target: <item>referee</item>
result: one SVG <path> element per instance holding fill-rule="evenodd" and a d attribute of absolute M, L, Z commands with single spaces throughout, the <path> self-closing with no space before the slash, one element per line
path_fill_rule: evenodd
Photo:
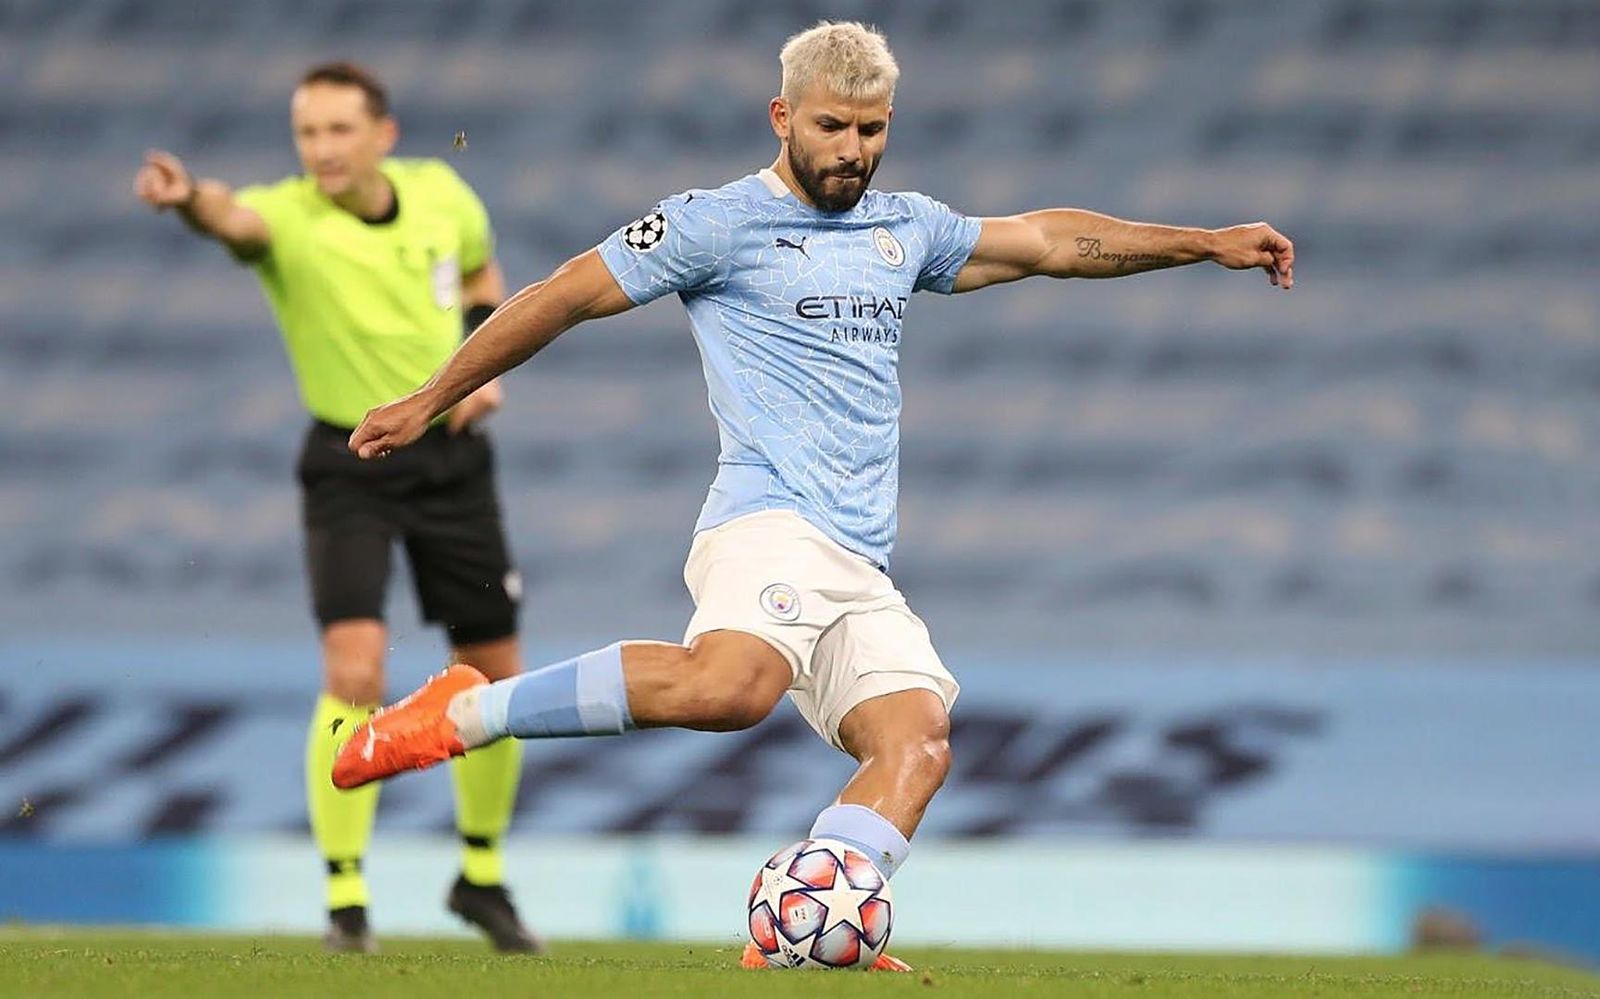
<path fill-rule="evenodd" d="M 312 830 L 327 863 L 328 948 L 343 951 L 375 951 L 361 864 L 374 822 L 378 785 L 350 792 L 335 790 L 327 776 L 341 742 L 383 702 L 384 600 L 394 544 L 404 544 L 424 617 L 446 627 L 454 661 L 469 663 L 493 679 L 522 671 L 516 633 L 519 580 L 510 562 L 494 485 L 491 446 L 479 423 L 501 404 L 501 387 L 491 381 L 431 426 L 420 446 L 377 464 L 359 461 L 345 443 L 367 410 L 418 387 L 506 295 L 484 206 L 463 180 L 441 160 L 389 159 L 399 133 L 382 84 L 361 66 L 340 62 L 315 67 L 305 74 L 291 98 L 291 129 L 304 174 L 235 192 L 217 180 L 197 180 L 170 153 L 150 152 L 135 179 L 136 195 L 157 210 L 173 209 L 193 231 L 216 240 L 255 271 L 276 318 L 311 422 L 298 463 L 307 567 L 321 638 L 324 685 L 310 724 L 306 753 L 308 807 Z M 501 839 L 509 822 L 520 774 L 519 743 L 506 740 L 457 760 L 453 776 L 464 859 L 446 902 L 451 911 L 483 930 L 499 951 L 537 951 L 539 943 L 520 922 L 504 887 Z"/>

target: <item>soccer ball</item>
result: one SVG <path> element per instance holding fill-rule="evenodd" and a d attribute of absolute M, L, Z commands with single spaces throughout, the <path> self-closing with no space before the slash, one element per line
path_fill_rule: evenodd
<path fill-rule="evenodd" d="M 748 898 L 748 925 L 750 938 L 772 967 L 825 969 L 869 967 L 883 951 L 889 938 L 892 922 L 892 894 L 887 880 L 864 853 L 837 840 L 808 838 L 775 854 L 757 873 Z"/>

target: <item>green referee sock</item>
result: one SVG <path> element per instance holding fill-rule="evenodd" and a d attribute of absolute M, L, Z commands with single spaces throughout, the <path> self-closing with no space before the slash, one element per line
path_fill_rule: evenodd
<path fill-rule="evenodd" d="M 482 886 L 501 885 L 504 881 L 504 857 L 501 843 L 512 814 L 521 773 L 522 746 L 516 739 L 503 739 L 476 749 L 452 761 L 458 829 L 463 839 L 462 873 L 468 882 Z"/>
<path fill-rule="evenodd" d="M 330 910 L 369 904 L 368 888 L 359 867 L 371 837 L 377 804 L 379 783 L 352 790 L 335 789 L 330 778 L 334 757 L 355 728 L 370 717 L 377 707 L 353 705 L 324 692 L 319 698 L 308 733 L 306 752 L 306 781 L 308 808 L 313 836 L 328 865 L 327 884 L 327 905 Z"/>

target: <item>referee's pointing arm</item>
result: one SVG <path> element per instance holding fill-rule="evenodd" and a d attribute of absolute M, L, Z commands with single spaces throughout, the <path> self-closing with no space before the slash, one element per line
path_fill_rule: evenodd
<path fill-rule="evenodd" d="M 195 180 L 178 157 L 166 152 L 153 150 L 147 153 L 143 164 L 135 178 L 134 187 L 137 197 L 158 211 L 175 209 L 184 222 L 197 232 L 221 242 L 240 259 L 254 259 L 266 251 L 270 242 L 269 230 L 263 219 L 254 211 L 237 203 L 230 188 L 216 179 Z"/>

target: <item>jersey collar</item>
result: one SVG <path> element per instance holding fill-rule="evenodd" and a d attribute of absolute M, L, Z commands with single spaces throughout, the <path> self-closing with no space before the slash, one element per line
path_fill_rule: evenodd
<path fill-rule="evenodd" d="M 757 176 L 767 188 L 774 198 L 782 198 L 792 193 L 783 180 L 769 167 L 760 169 Z"/>

